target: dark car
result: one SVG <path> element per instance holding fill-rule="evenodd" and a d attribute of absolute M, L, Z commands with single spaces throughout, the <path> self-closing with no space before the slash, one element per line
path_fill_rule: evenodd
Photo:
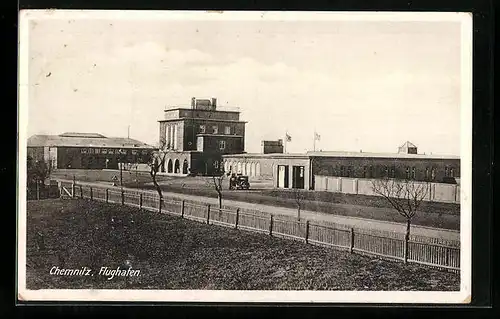
<path fill-rule="evenodd" d="M 230 179 L 229 184 L 229 188 L 230 190 L 235 189 L 243 189 L 248 190 L 250 187 L 250 182 L 249 184 L 248 176 L 239 175 L 235 175 L 233 174 Z"/>

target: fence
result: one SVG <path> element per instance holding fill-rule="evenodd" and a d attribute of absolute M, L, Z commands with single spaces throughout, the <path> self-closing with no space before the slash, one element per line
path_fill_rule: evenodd
<path fill-rule="evenodd" d="M 61 182 L 60 186 L 61 196 L 69 196 L 125 205 L 176 215 L 180 217 L 205 223 L 265 233 L 271 236 L 283 237 L 302 241 L 311 244 L 334 247 L 350 251 L 421 264 L 457 271 L 460 269 L 460 246 L 458 242 L 440 243 L 435 239 L 421 236 L 411 238 L 406 242 L 403 234 L 383 232 L 364 229 L 349 228 L 345 226 L 328 223 L 311 222 L 307 220 L 298 221 L 288 216 L 268 214 L 258 211 L 243 211 L 225 206 L 220 208 L 198 202 L 177 199 L 165 198 L 160 202 L 158 194 L 149 191 L 131 190 L 117 190 L 101 187 L 79 185 Z"/>

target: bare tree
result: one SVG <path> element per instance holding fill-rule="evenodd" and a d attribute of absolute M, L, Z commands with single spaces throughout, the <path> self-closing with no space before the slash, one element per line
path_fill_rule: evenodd
<path fill-rule="evenodd" d="M 429 182 L 418 182 L 409 178 L 405 179 L 393 179 L 385 177 L 386 178 L 376 179 L 372 180 L 372 188 L 373 192 L 384 197 L 397 212 L 406 219 L 406 226 L 405 241 L 408 242 L 410 235 L 411 222 L 422 202 L 428 196 L 429 188 Z"/>
<path fill-rule="evenodd" d="M 212 180 L 207 182 L 208 185 L 216 190 L 219 204 L 219 209 L 222 209 L 222 204 L 223 194 L 222 189 L 223 191 L 223 182 L 225 178 L 225 173 L 223 169 L 224 168 L 220 168 L 213 173 L 215 174 L 212 174 Z"/>
<path fill-rule="evenodd" d="M 155 188 L 158 193 L 161 201 L 163 199 L 162 190 L 157 181 L 157 173 L 159 173 L 164 164 L 167 153 L 168 145 L 166 148 L 164 142 L 161 142 L 158 149 L 153 151 L 148 154 L 147 163 L 150 169 L 149 172 L 153 182 Z"/>
<path fill-rule="evenodd" d="M 225 176 L 226 175 L 222 174 L 217 176 L 213 175 L 212 178 L 213 184 L 218 196 L 219 208 L 222 209 L 222 203 L 223 195 L 222 191 L 223 187 L 223 181 Z"/>
<path fill-rule="evenodd" d="M 294 199 L 297 206 L 297 220 L 300 221 L 300 216 L 301 210 L 303 207 L 303 202 L 306 198 L 304 193 L 301 189 L 297 188 L 295 188 L 293 189 Z"/>

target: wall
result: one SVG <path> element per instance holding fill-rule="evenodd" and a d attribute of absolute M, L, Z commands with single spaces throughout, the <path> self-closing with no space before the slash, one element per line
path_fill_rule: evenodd
<path fill-rule="evenodd" d="M 381 177 L 385 173 L 385 169 L 394 170 L 395 178 L 406 178 L 406 169 L 408 166 L 411 175 L 412 167 L 415 167 L 415 180 L 426 180 L 426 168 L 428 168 L 430 178 L 432 168 L 435 168 L 435 182 L 442 182 L 445 175 L 445 167 L 449 167 L 454 169 L 454 177 L 460 177 L 460 159 L 407 159 L 356 157 L 314 157 L 312 160 L 313 170 L 316 175 L 344 177 L 363 178 Z M 347 168 L 351 167 L 351 176 L 346 174 L 342 175 L 342 165 L 345 169 L 344 173 L 347 173 Z M 372 167 L 372 174 L 370 174 L 370 167 Z"/>
<path fill-rule="evenodd" d="M 239 112 L 215 111 L 202 110 L 180 109 L 176 115 L 181 118 L 200 118 L 224 120 L 239 121 Z M 176 118 L 171 116 L 170 116 L 170 118 Z"/>
<path fill-rule="evenodd" d="M 293 166 L 304 166 L 304 188 L 309 190 L 310 184 L 310 175 L 309 158 L 299 158 L 287 157 L 283 158 L 263 157 L 239 156 L 236 155 L 232 156 L 223 156 L 224 163 L 223 163 L 225 170 L 235 173 L 240 173 L 251 177 L 267 180 L 272 180 L 274 187 L 277 187 L 277 183 L 278 165 L 284 165 L 288 166 L 289 176 L 289 188 L 292 188 L 292 174 Z"/>
<path fill-rule="evenodd" d="M 198 138 L 203 138 L 203 153 L 226 154 L 243 153 L 243 139 L 239 137 L 225 136 L 218 135 L 218 136 L 205 135 L 201 136 L 198 136 Z M 225 149 L 220 151 L 219 145 L 219 141 L 225 141 Z"/>
<path fill-rule="evenodd" d="M 165 156 L 165 161 L 163 166 L 160 171 L 165 173 L 186 174 L 183 171 L 183 165 L 186 160 L 188 169 L 187 174 L 191 170 L 193 165 L 190 152 L 168 152 Z M 178 166 L 179 170 L 175 171 L 176 166 L 175 165 L 176 161 L 180 165 Z"/>
<path fill-rule="evenodd" d="M 380 196 L 372 191 L 372 179 L 354 178 L 339 177 L 315 175 L 314 178 L 314 189 L 318 191 L 325 191 L 352 194 L 367 195 L 371 195 Z M 430 201 L 441 202 L 460 203 L 460 186 L 455 184 L 431 183 L 430 182 L 426 200 Z M 423 185 L 426 183 L 419 183 Z"/>

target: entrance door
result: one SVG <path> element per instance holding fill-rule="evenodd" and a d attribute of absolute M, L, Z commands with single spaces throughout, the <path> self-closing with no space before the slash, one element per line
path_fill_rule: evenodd
<path fill-rule="evenodd" d="M 289 178 L 288 173 L 288 166 L 284 165 L 278 165 L 278 177 L 277 175 L 278 181 L 278 188 L 288 188 L 288 182 Z"/>
<path fill-rule="evenodd" d="M 304 166 L 293 166 L 292 169 L 292 187 L 294 188 L 303 189 L 304 187 Z"/>

